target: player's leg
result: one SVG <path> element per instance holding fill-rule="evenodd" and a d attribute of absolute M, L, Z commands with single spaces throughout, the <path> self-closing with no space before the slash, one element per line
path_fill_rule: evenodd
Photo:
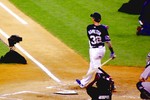
<path fill-rule="evenodd" d="M 149 93 L 150 89 L 150 82 L 138 82 L 136 85 L 138 90 L 141 92 L 141 95 L 140 95 L 142 99 L 150 99 L 150 91 Z"/>
<path fill-rule="evenodd" d="M 93 66 L 96 66 L 96 68 L 101 67 L 101 61 L 104 56 L 106 51 L 105 47 L 101 47 L 103 48 L 98 48 L 97 53 L 98 57 L 97 55 L 97 58 L 93 59 L 95 60 Z M 97 73 L 103 73 L 99 70 L 97 70 Z"/>
<path fill-rule="evenodd" d="M 89 81 L 91 80 L 92 76 L 92 74 L 88 75 L 88 76 L 83 78 L 82 80 L 76 79 L 76 81 L 82 89 L 83 88 L 84 88 Z M 88 68 L 87 75 L 89 73 L 94 69 L 93 64 L 93 59 L 92 61 L 93 57 L 94 53 L 95 54 L 94 50 L 95 51 L 92 47 L 91 49 L 89 49 L 90 63 L 89 70 Z"/>
<path fill-rule="evenodd" d="M 90 55 L 90 66 L 88 71 L 87 74 L 92 72 L 90 71 L 93 71 L 93 69 L 99 69 L 97 68 L 101 66 L 101 60 L 105 53 L 105 48 L 104 47 L 102 48 L 98 48 L 90 49 L 90 53 L 89 51 Z M 90 74 L 90 75 L 86 77 L 81 80 L 81 83 L 84 85 L 88 84 L 92 78 L 93 74 L 96 74 L 94 73 L 92 74 Z M 97 70 L 97 73 L 103 73 L 99 70 Z"/>
<path fill-rule="evenodd" d="M 90 66 L 88 71 L 87 74 L 92 72 L 93 70 L 93 69 L 97 68 L 98 69 L 99 66 L 100 68 L 101 64 L 101 60 L 103 57 L 105 53 L 105 47 L 101 47 L 103 48 L 90 48 L 89 52 L 90 60 Z M 81 81 L 77 79 L 78 80 L 76 80 L 78 84 L 79 84 L 81 88 L 84 88 L 90 81 L 91 80 L 94 73 L 92 74 L 91 74 L 81 80 Z M 102 71 L 98 70 L 97 69 L 97 73 L 102 73 L 100 72 Z"/>
<path fill-rule="evenodd" d="M 96 66 L 98 67 L 100 63 L 98 57 L 97 53 L 98 54 L 97 52 L 99 51 L 95 48 L 91 48 L 89 51 L 90 59 L 90 65 L 88 70 L 87 73 L 88 76 L 86 77 L 85 77 L 81 80 L 81 84 L 84 86 L 89 83 L 92 78 L 92 77 L 94 73 L 93 74 L 89 74 L 89 76 L 88 73 L 89 73 L 95 69 L 95 65 Z"/>

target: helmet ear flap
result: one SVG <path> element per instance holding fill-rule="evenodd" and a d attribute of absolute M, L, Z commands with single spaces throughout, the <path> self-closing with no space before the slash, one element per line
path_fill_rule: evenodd
<path fill-rule="evenodd" d="M 150 61 L 150 53 L 148 53 L 147 57 L 147 61 Z"/>
<path fill-rule="evenodd" d="M 150 51 L 147 56 L 147 58 L 150 58 Z"/>
<path fill-rule="evenodd" d="M 150 62 L 150 52 L 149 52 L 146 58 L 146 62 L 147 64 L 145 68 L 147 68 L 149 66 Z"/>

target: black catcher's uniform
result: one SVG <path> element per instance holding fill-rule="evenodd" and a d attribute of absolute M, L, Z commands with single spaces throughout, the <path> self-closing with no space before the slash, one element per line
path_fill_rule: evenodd
<path fill-rule="evenodd" d="M 106 73 L 98 73 L 95 75 L 95 79 L 87 86 L 86 91 L 87 89 L 87 93 L 92 99 L 93 100 L 111 100 L 112 92 L 112 91 L 114 88 L 114 83 L 110 76 Z M 95 83 L 96 83 L 96 87 L 92 85 Z M 101 70 L 103 71 L 102 68 Z"/>

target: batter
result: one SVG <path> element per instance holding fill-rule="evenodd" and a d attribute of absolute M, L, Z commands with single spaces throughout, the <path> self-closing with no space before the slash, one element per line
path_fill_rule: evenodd
<path fill-rule="evenodd" d="M 106 51 L 105 47 L 105 43 L 106 43 L 108 47 L 111 52 L 110 57 L 115 58 L 116 56 L 112 47 L 111 41 L 109 35 L 108 30 L 107 32 L 108 27 L 105 25 L 100 24 L 101 19 L 101 15 L 97 12 L 94 13 L 89 16 L 93 19 L 92 20 L 93 24 L 88 25 L 87 28 L 87 34 L 89 41 L 89 50 L 90 62 L 90 66 L 88 71 L 87 74 L 91 72 L 92 70 L 101 66 L 101 59 L 103 58 Z M 77 79 L 76 80 L 76 81 L 81 88 L 84 88 L 90 81 L 93 75 L 94 74 L 91 74 L 81 80 Z M 96 73 L 101 73 L 98 69 L 98 72 Z"/>

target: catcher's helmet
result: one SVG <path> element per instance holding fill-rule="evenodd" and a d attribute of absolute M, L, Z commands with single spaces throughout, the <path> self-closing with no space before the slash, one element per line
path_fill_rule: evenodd
<path fill-rule="evenodd" d="M 149 52 L 146 58 L 146 61 L 147 65 L 150 64 L 150 52 Z"/>
<path fill-rule="evenodd" d="M 147 56 L 147 58 L 150 58 L 150 51 Z"/>

